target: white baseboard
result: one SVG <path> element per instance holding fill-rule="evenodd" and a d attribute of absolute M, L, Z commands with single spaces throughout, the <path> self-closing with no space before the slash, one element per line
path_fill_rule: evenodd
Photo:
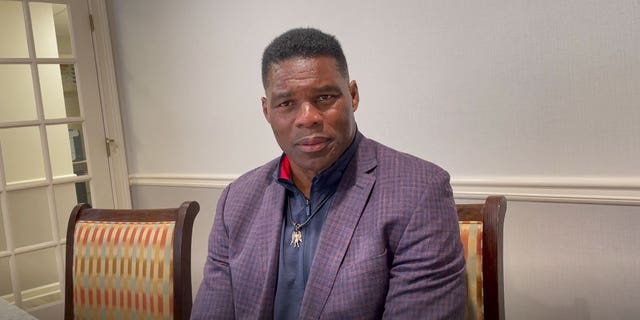
<path fill-rule="evenodd" d="M 549 176 L 499 177 L 454 177 L 451 181 L 455 197 L 461 199 L 481 199 L 489 195 L 497 194 L 504 195 L 511 201 L 520 201 L 570 203 L 640 206 L 640 177 L 553 177 Z M 130 186 L 156 186 L 222 189 L 235 179 L 238 175 L 191 175 L 169 174 L 138 174 L 129 176 Z"/>
<path fill-rule="evenodd" d="M 22 291 L 21 296 L 22 303 L 21 308 L 30 310 L 39 306 L 62 301 L 62 295 L 60 283 L 56 282 L 53 283 L 29 289 Z M 15 304 L 16 302 L 13 294 L 8 294 L 0 297 L 10 303 Z"/>

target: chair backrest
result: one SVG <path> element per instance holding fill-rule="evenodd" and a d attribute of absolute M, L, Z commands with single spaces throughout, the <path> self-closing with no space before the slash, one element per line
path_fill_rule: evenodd
<path fill-rule="evenodd" d="M 95 209 L 87 204 L 78 204 L 72 211 L 68 224 L 66 245 L 65 300 L 65 319 L 189 319 L 192 305 L 191 272 L 191 243 L 193 222 L 199 210 L 199 203 L 190 200 L 177 208 L 157 209 Z"/>
<path fill-rule="evenodd" d="M 467 318 L 476 319 L 504 319 L 503 268 L 502 254 L 503 234 L 503 224 L 506 211 L 506 198 L 502 196 L 488 196 L 484 203 L 472 204 L 457 204 L 457 210 L 461 236 L 464 248 L 464 253 L 466 261 L 466 272 L 469 295 L 467 313 Z"/>

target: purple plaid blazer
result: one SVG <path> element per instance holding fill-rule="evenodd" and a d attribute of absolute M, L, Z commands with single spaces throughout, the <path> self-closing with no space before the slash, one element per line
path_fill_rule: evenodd
<path fill-rule="evenodd" d="M 339 185 L 322 231 L 301 306 L 300 319 L 463 319 L 466 300 L 465 266 L 457 218 L 448 173 L 436 165 L 406 154 L 395 151 L 365 137 L 361 142 Z M 236 179 L 224 190 L 218 202 L 214 225 L 211 232 L 203 279 L 192 308 L 192 319 L 272 319 L 285 195 L 285 190 L 273 177 L 278 164 L 276 159 Z"/>

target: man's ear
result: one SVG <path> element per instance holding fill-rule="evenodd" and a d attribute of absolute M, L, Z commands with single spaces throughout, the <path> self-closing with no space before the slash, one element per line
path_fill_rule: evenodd
<path fill-rule="evenodd" d="M 269 122 L 270 124 L 269 110 L 267 101 L 266 97 L 262 97 L 261 100 L 262 107 L 263 113 L 264 116 L 268 123 Z"/>
<path fill-rule="evenodd" d="M 352 103 L 352 107 L 354 112 L 357 110 L 359 102 L 359 95 L 358 88 L 357 84 L 355 80 L 352 80 L 349 84 L 349 89 L 351 97 Z"/>

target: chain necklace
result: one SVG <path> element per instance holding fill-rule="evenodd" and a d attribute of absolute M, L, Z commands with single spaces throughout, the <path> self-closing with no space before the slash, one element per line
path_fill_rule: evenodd
<path fill-rule="evenodd" d="M 310 221 L 322 208 L 331 197 L 333 194 L 333 192 L 322 199 L 313 212 L 308 216 L 304 222 L 300 223 L 295 222 L 292 215 L 291 202 L 288 197 L 287 201 L 288 208 L 287 217 L 289 221 L 293 226 L 293 229 L 291 237 L 290 246 L 295 247 L 299 247 L 302 242 L 302 233 L 301 231 Z M 310 206 L 308 199 L 306 205 Z"/>

